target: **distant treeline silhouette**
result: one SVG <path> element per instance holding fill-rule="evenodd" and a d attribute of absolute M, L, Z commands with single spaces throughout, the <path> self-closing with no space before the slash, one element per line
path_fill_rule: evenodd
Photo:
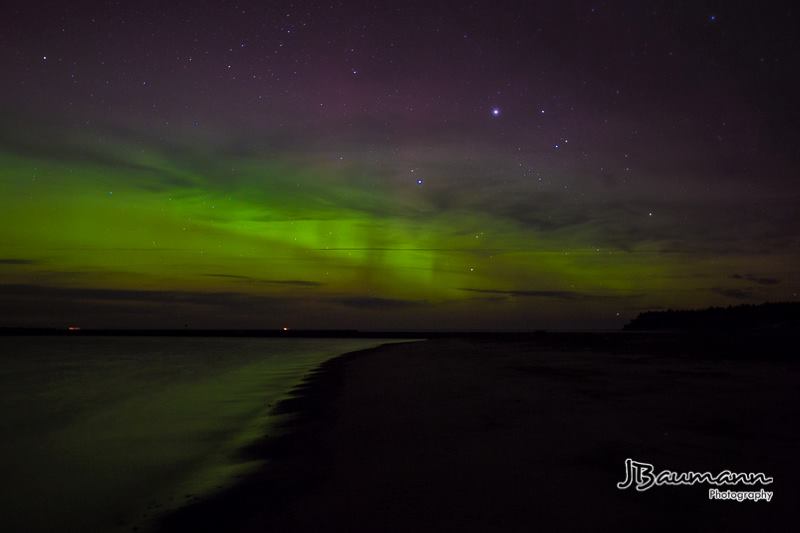
<path fill-rule="evenodd" d="M 792 302 L 779 302 L 756 305 L 748 304 L 724 307 L 714 307 L 698 310 L 679 310 L 651 311 L 641 313 L 624 327 L 625 330 L 731 330 L 778 329 L 785 331 L 798 328 L 800 324 L 800 303 Z"/>

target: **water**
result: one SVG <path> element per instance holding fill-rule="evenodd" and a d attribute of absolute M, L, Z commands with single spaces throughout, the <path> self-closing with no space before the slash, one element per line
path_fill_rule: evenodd
<path fill-rule="evenodd" d="M 258 464 L 237 459 L 236 450 L 275 429 L 275 419 L 268 416 L 270 409 L 311 369 L 332 356 L 381 344 L 381 340 L 180 338 L 52 338 L 0 338 L 0 503 L 0 531 L 126 531 L 136 526 L 146 529 L 157 514 L 225 485 Z"/>

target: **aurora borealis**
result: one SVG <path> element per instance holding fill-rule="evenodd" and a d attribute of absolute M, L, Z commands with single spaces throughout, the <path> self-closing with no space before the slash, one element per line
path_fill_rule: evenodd
<path fill-rule="evenodd" d="M 776 3 L 770 9 L 722 3 L 616 2 L 554 4 L 314 2 L 84 3 L 77 6 L 11 2 L 2 24 L 0 148 L 0 325 L 20 326 L 333 328 L 388 329 L 528 329 L 558 327 L 619 327 L 641 310 L 797 300 L 800 257 L 797 169 L 797 9 Z"/>

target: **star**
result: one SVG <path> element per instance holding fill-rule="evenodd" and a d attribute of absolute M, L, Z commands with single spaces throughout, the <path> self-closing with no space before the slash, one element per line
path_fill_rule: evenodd
<path fill-rule="evenodd" d="M 491 110 L 491 115 L 494 117 L 498 117 L 501 115 L 501 111 L 499 107 L 493 107 Z"/>
<path fill-rule="evenodd" d="M 420 178 L 416 179 L 416 185 L 422 186 L 424 184 L 424 180 L 424 179 Z"/>

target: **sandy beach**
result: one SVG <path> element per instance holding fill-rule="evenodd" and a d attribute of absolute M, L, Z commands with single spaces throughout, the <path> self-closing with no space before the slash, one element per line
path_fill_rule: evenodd
<path fill-rule="evenodd" d="M 608 338 L 588 335 L 519 339 L 442 339 L 391 345 L 346 355 L 325 363 L 279 410 L 297 415 L 284 436 L 267 440 L 247 452 L 271 459 L 266 467 L 229 490 L 165 518 L 164 531 L 674 531 L 784 531 L 792 523 L 798 492 L 791 480 L 797 475 L 798 364 L 785 359 L 704 357 L 681 348 L 683 342 L 632 336 Z M 773 491 L 772 501 L 709 501 L 709 485 L 657 486 L 642 492 L 615 486 L 625 478 L 625 458 L 652 464 L 656 471 L 761 472 L 774 477 L 772 485 L 726 486 L 721 489 Z"/>

